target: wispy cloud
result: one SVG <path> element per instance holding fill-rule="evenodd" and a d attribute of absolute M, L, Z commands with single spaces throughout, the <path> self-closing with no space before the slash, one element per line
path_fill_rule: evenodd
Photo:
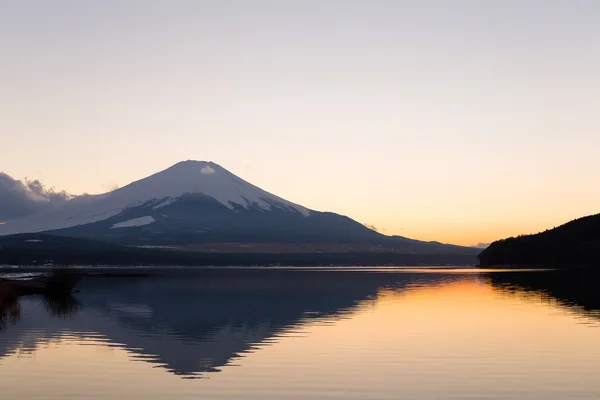
<path fill-rule="evenodd" d="M 116 183 L 112 182 L 109 182 L 102 185 L 102 189 L 106 192 L 111 192 L 115 190 L 119 189 L 120 186 Z"/>
<path fill-rule="evenodd" d="M 362 224 L 366 227 L 377 232 L 381 231 L 376 227 L 377 226 L 370 224 L 368 224 L 364 223 L 366 224 Z"/>
<path fill-rule="evenodd" d="M 60 192 L 54 190 L 54 188 L 46 188 L 44 184 L 38 180 L 30 180 L 26 179 L 23 181 L 14 179 L 6 173 L 0 172 L 0 221 L 6 221 L 49 209 L 60 203 L 67 201 L 71 196 L 64 191 Z"/>

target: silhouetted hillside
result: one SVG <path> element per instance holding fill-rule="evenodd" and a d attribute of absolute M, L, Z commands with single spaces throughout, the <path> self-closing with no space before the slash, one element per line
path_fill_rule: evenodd
<path fill-rule="evenodd" d="M 74 265 L 135 265 L 158 266 L 180 265 L 191 266 L 233 266 L 274 265 L 297 266 L 361 265 L 473 265 L 475 261 L 475 254 L 470 252 L 408 253 L 389 252 L 319 253 L 218 253 L 178 250 L 152 249 L 119 245 L 84 239 L 41 234 L 22 234 L 18 235 L 0 237 L 0 265 L 39 265 L 48 263 Z"/>
<path fill-rule="evenodd" d="M 600 266 L 600 214 L 578 219 L 556 228 L 540 233 L 501 240 L 493 243 L 479 255 L 480 267 L 486 267 L 504 265 L 533 266 Z"/>

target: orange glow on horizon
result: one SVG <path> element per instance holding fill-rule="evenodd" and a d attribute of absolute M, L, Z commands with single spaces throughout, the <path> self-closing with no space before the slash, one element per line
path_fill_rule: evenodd
<path fill-rule="evenodd" d="M 397 235 L 424 241 L 436 241 L 444 243 L 465 246 L 475 246 L 482 243 L 488 244 L 499 240 L 522 235 L 530 235 L 539 233 L 562 225 L 575 219 L 598 213 L 596 211 L 579 213 L 575 211 L 561 215 L 531 220 L 524 219 L 520 221 L 503 221 L 501 216 L 493 217 L 493 221 L 489 222 L 466 220 L 462 222 L 457 222 L 455 227 L 442 220 L 439 224 L 429 221 L 411 221 L 411 225 L 401 228 L 395 227 L 380 229 L 380 233 L 388 235 Z"/>

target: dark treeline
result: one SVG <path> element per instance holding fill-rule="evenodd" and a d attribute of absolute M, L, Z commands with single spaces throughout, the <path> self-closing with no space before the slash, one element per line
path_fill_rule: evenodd
<path fill-rule="evenodd" d="M 38 234 L 39 235 L 17 235 L 0 238 L 0 265 L 41 265 L 47 263 L 70 265 L 127 265 L 166 266 L 170 265 L 193 266 L 233 266 L 276 265 L 291 266 L 366 265 L 472 265 L 477 261 L 472 254 L 442 254 L 356 253 L 285 253 L 280 254 L 242 253 L 214 253 L 152 249 L 122 246 L 90 240 Z"/>
<path fill-rule="evenodd" d="M 501 240 L 493 243 L 479 255 L 480 266 L 484 267 L 513 265 L 518 266 L 600 266 L 600 214 L 578 219 L 556 228 L 540 233 Z"/>

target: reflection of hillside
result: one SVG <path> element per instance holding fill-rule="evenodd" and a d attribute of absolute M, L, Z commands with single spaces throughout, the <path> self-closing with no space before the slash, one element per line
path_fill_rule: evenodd
<path fill-rule="evenodd" d="M 598 289 L 600 282 L 600 273 L 589 270 L 563 271 L 528 272 L 492 273 L 489 277 L 490 284 L 496 289 L 505 293 L 524 294 L 533 294 L 538 295 L 545 299 L 555 300 L 560 305 L 582 315 L 591 316 L 600 316 L 600 293 Z"/>
<path fill-rule="evenodd" d="M 234 357 L 268 343 L 267 339 L 314 318 L 342 318 L 364 300 L 374 298 L 380 288 L 394 288 L 400 290 L 410 285 L 435 285 L 452 278 L 448 275 L 428 274 L 381 274 L 350 272 L 246 271 L 206 271 L 170 273 L 166 276 L 129 279 L 95 278 L 82 283 L 82 292 L 77 296 L 81 306 L 71 318 L 50 318 L 35 298 L 21 300 L 22 318 L 18 325 L 6 330 L 0 337 L 0 356 L 17 351 L 34 351 L 37 345 L 65 335 L 105 340 L 128 350 L 138 359 L 159 364 L 173 373 L 184 375 L 191 375 L 214 370 L 227 364 Z"/>

